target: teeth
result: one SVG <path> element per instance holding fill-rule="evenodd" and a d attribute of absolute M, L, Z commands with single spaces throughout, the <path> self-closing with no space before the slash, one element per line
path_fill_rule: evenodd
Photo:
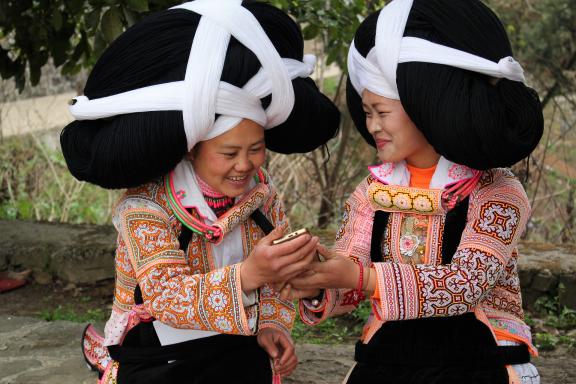
<path fill-rule="evenodd" d="M 229 180 L 236 181 L 242 181 L 246 179 L 246 176 L 242 177 L 236 176 L 231 176 L 227 178 L 231 179 Z"/>

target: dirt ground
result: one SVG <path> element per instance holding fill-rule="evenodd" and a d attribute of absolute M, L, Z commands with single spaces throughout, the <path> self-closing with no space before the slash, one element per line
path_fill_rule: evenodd
<path fill-rule="evenodd" d="M 10 292 L 0 294 L 0 316 L 14 316 L 31 317 L 56 320 L 70 320 L 78 322 L 84 322 L 84 317 L 88 315 L 99 317 L 101 321 L 107 318 L 110 308 L 112 296 L 113 281 L 105 281 L 97 285 L 83 286 L 65 285 L 57 282 L 46 285 L 30 284 Z M 319 384 L 340 383 L 353 363 L 353 345 L 348 343 L 337 345 L 318 345 L 299 343 L 297 347 L 300 363 L 295 373 L 283 382 L 290 384 L 305 383 Z M 569 383 L 576 384 L 576 355 L 563 348 L 558 348 L 553 351 L 542 352 L 540 357 L 533 361 L 540 371 L 543 384 L 560 384 Z M 4 383 L 2 376 L 0 372 L 0 382 Z M 6 382 L 19 383 L 19 380 Z M 97 322 L 102 326 L 102 321 Z"/>

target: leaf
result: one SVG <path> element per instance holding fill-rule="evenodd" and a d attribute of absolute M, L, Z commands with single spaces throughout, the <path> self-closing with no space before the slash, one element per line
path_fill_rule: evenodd
<path fill-rule="evenodd" d="M 93 52 L 94 56 L 99 57 L 104 50 L 107 46 L 108 43 L 106 41 L 103 36 L 101 32 L 97 32 L 94 38 Z"/>
<path fill-rule="evenodd" d="M 68 60 L 64 65 L 61 71 L 62 75 L 73 75 L 77 74 L 80 70 L 81 68 L 82 67 L 75 62 L 71 60 Z"/>
<path fill-rule="evenodd" d="M 34 56 L 29 58 L 30 80 L 31 85 L 33 86 L 37 85 L 40 79 L 41 75 L 41 69 L 46 63 L 48 59 L 48 53 L 45 49 L 41 51 L 37 52 Z"/>
<path fill-rule="evenodd" d="M 82 13 L 84 5 L 84 0 L 65 0 L 66 7 L 70 10 L 71 15 L 76 15 Z"/>
<path fill-rule="evenodd" d="M 148 0 L 126 0 L 126 4 L 129 9 L 138 12 L 145 12 L 149 10 L 148 4 Z"/>
<path fill-rule="evenodd" d="M 135 24 L 138 20 L 138 14 L 135 12 L 125 7 L 123 7 L 123 13 L 128 27 L 130 27 Z"/>
<path fill-rule="evenodd" d="M 62 14 L 58 9 L 54 9 L 52 16 L 52 25 L 56 31 L 58 31 L 62 28 L 63 20 Z"/>
<path fill-rule="evenodd" d="M 120 11 L 117 7 L 113 7 L 106 11 L 102 17 L 101 23 L 101 27 L 104 38 L 109 42 L 111 42 L 122 33 L 123 29 L 122 16 Z"/>
<path fill-rule="evenodd" d="M 85 20 L 86 26 L 88 31 L 95 31 L 97 28 L 100 22 L 101 10 L 99 9 L 95 9 L 86 15 Z"/>
<path fill-rule="evenodd" d="M 83 53 L 88 53 L 89 49 L 88 43 L 87 42 L 87 38 L 85 33 L 82 33 L 82 37 L 80 41 L 77 45 L 70 59 L 72 61 L 76 62 L 79 60 Z"/>
<path fill-rule="evenodd" d="M 319 34 L 319 30 L 317 26 L 312 24 L 308 24 L 303 30 L 302 32 L 303 34 L 304 40 L 309 40 L 313 39 Z"/>
<path fill-rule="evenodd" d="M 71 43 L 67 40 L 56 38 L 50 42 L 50 47 L 49 47 L 51 55 L 53 59 L 55 67 L 59 67 L 65 62 L 67 58 L 67 53 Z"/>
<path fill-rule="evenodd" d="M 17 88 L 20 93 L 22 92 L 24 88 L 26 83 L 25 72 L 25 63 L 22 63 L 20 59 L 17 63 L 18 65 L 16 68 L 16 73 L 14 74 L 14 78 Z"/>
<path fill-rule="evenodd" d="M 0 46 L 0 74 L 2 78 L 7 79 L 13 76 L 17 73 L 17 64 L 10 59 L 8 50 L 3 49 Z"/>

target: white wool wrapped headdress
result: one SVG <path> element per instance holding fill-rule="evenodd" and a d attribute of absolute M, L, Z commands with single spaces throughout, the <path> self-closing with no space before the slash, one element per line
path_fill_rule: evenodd
<path fill-rule="evenodd" d="M 69 110 L 76 120 L 92 120 L 129 113 L 159 111 L 182 111 L 188 150 L 192 149 L 197 142 L 213 138 L 233 128 L 243 119 L 249 119 L 267 128 L 272 128 L 286 121 L 294 105 L 294 92 L 291 80 L 297 77 L 308 77 L 313 71 L 315 64 L 315 56 L 305 55 L 303 62 L 280 57 L 274 46 L 252 13 L 242 6 L 242 0 L 197 0 L 177 6 L 171 9 L 185 9 L 202 15 L 192 45 L 184 80 L 145 87 L 106 97 L 90 100 L 85 96 L 76 97 Z M 255 54 L 262 66 L 258 73 L 241 88 L 220 80 L 231 35 Z M 272 95 L 271 103 L 267 109 L 263 110 L 260 99 Z M 215 114 L 221 115 L 215 120 Z"/>
<path fill-rule="evenodd" d="M 398 100 L 400 99 L 396 81 L 396 73 L 398 64 L 408 62 L 422 62 L 446 65 L 484 74 L 492 77 L 524 82 L 524 74 L 521 65 L 511 57 L 502 58 L 496 63 L 476 55 L 428 41 L 420 38 L 403 36 L 413 0 L 393 0 L 381 10 L 377 23 L 375 47 L 371 49 L 366 58 L 359 53 L 352 41 L 348 57 L 348 66 L 350 81 L 360 96 L 365 89 L 381 96 Z"/>

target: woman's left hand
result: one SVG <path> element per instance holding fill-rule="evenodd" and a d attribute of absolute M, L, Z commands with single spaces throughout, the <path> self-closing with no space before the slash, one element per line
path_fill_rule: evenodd
<path fill-rule="evenodd" d="M 258 343 L 268 354 L 273 361 L 275 373 L 283 376 L 287 376 L 291 374 L 297 366 L 298 362 L 295 352 L 294 344 L 290 336 L 279 330 L 272 328 L 264 328 L 258 332 L 257 339 Z"/>
<path fill-rule="evenodd" d="M 324 257 L 325 261 L 312 263 L 305 274 L 302 274 L 290 280 L 289 283 L 295 289 L 308 291 L 314 289 L 339 288 L 346 288 L 353 289 L 357 288 L 359 277 L 359 267 L 353 260 L 346 256 L 332 251 L 321 245 L 318 245 L 318 253 Z"/>

